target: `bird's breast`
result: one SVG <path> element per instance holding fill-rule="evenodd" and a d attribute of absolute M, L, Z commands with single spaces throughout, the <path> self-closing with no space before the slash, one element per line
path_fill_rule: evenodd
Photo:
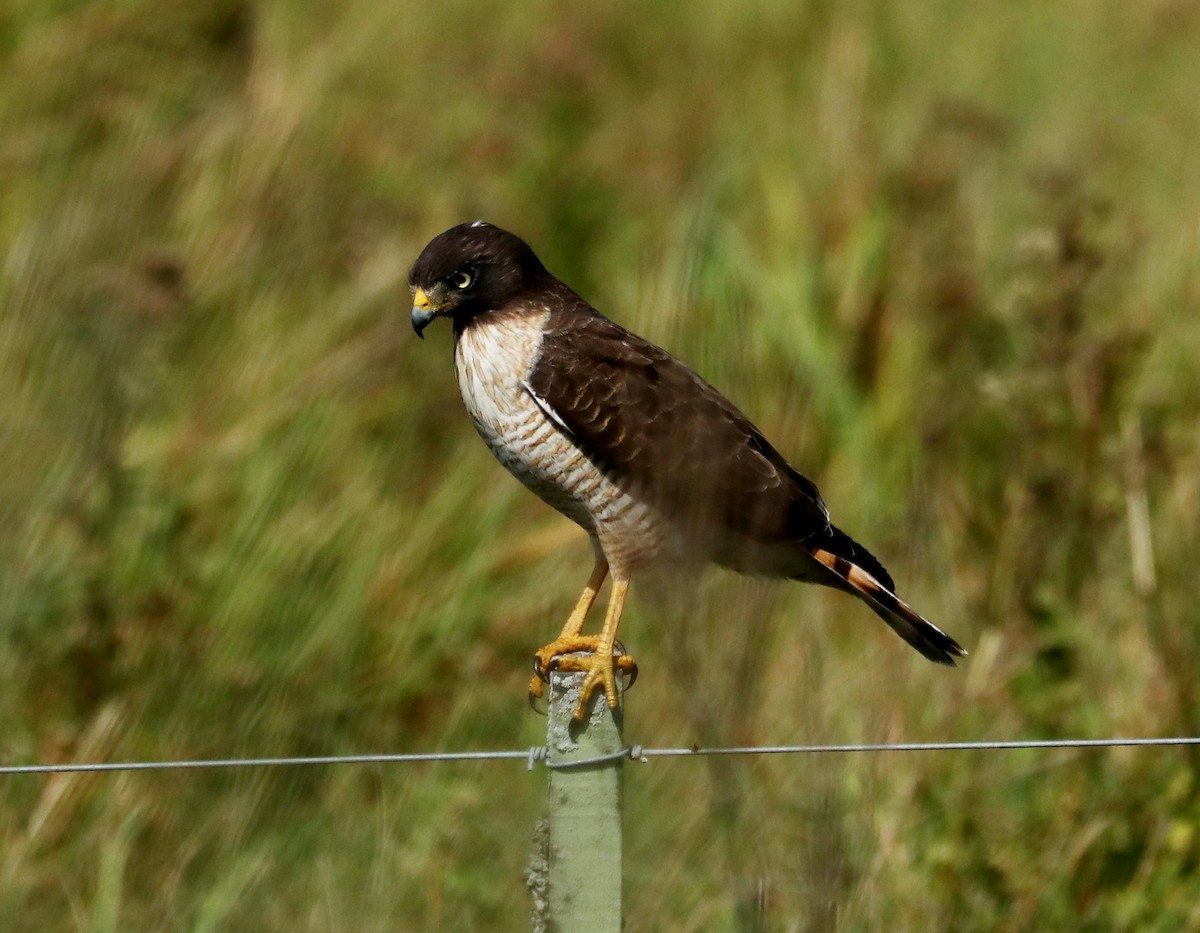
<path fill-rule="evenodd" d="M 538 362 L 543 328 L 549 315 L 549 311 L 475 321 L 459 334 L 455 348 L 456 372 L 463 401 L 476 430 L 502 464 L 538 496 L 598 538 L 611 563 L 644 564 L 655 558 L 661 540 L 656 514 L 631 491 L 592 462 L 573 441 L 569 433 L 548 416 L 528 388 L 530 372 Z"/>

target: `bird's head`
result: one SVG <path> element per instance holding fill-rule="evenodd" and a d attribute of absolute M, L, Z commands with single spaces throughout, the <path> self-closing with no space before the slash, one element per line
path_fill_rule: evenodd
<path fill-rule="evenodd" d="M 511 233 L 481 221 L 452 227 L 429 242 L 415 262 L 409 276 L 409 286 L 413 293 L 412 324 L 417 336 L 423 336 L 423 331 L 436 316 L 448 316 L 461 328 L 478 315 L 504 306 L 548 273 L 526 243 Z"/>

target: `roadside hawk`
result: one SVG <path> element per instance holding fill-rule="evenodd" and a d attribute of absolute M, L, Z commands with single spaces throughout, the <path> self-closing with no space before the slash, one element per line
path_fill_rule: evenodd
<path fill-rule="evenodd" d="M 673 355 L 601 315 L 545 267 L 520 237 L 478 220 L 449 229 L 428 243 L 411 269 L 412 323 L 418 336 L 438 316 L 453 323 L 455 368 L 462 397 L 473 425 L 499 461 L 534 493 L 583 528 L 590 537 L 596 561 L 590 579 L 557 639 L 536 652 L 530 693 L 537 697 L 552 666 L 587 672 L 575 719 L 585 718 L 591 694 L 602 688 L 611 707 L 617 705 L 616 670 L 634 670 L 632 659 L 613 650 L 631 576 L 653 563 L 682 566 L 713 562 L 743 573 L 791 579 L 833 587 L 858 597 L 925 658 L 948 666 L 967 652 L 953 639 L 897 598 L 890 575 L 875 557 L 832 524 L 818 488 L 789 463 L 738 408 Z M 612 592 L 599 635 L 582 635 L 585 619 L 605 578 L 612 574 Z"/>

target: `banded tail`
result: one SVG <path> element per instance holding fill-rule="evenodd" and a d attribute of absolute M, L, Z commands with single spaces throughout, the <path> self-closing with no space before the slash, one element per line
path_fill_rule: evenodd
<path fill-rule="evenodd" d="M 810 555 L 843 583 L 846 590 L 860 597 L 899 635 L 926 658 L 936 663 L 955 666 L 955 657 L 965 657 L 967 652 L 952 638 L 917 613 L 901 600 L 872 574 L 855 563 L 827 550 L 815 546 L 807 548 Z M 863 551 L 870 563 L 882 569 L 870 555 Z M 891 583 L 885 572 L 884 577 Z"/>

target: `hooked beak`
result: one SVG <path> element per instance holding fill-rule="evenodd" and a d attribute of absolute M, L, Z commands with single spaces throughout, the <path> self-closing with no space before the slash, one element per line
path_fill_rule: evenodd
<path fill-rule="evenodd" d="M 438 314 L 440 307 L 434 306 L 426 292 L 421 288 L 417 288 L 413 297 L 413 305 L 411 313 L 411 320 L 413 328 L 418 337 L 423 339 L 423 331 Z"/>

